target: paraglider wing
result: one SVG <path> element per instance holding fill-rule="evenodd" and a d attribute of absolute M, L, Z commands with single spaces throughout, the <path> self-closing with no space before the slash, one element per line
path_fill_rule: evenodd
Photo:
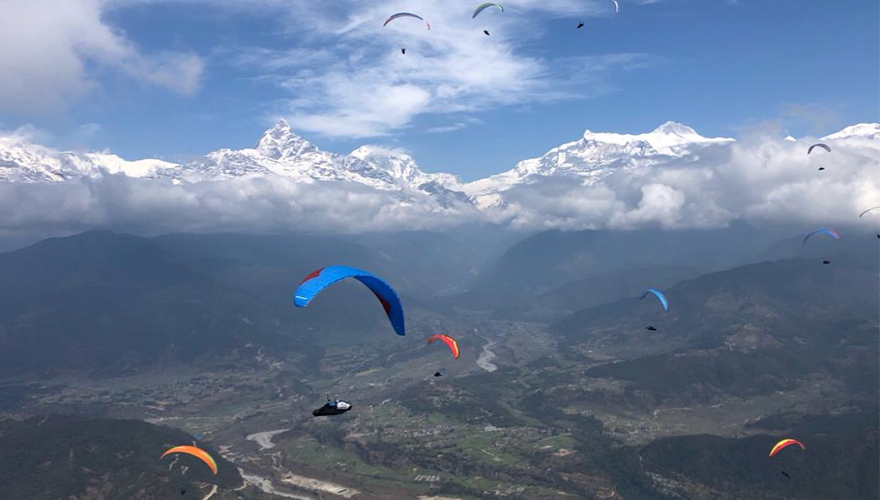
<path fill-rule="evenodd" d="M 383 24 L 383 27 L 388 25 L 392 21 L 399 18 L 406 17 L 411 17 L 423 21 L 426 25 L 428 30 L 432 29 L 429 22 L 420 16 L 411 13 L 405 12 L 402 12 L 391 15 Z"/>
<path fill-rule="evenodd" d="M 496 7 L 503 12 L 504 10 L 503 6 L 498 3 L 494 3 L 488 2 L 479 5 L 475 10 L 472 16 L 472 19 L 477 17 L 481 12 L 490 7 Z"/>
<path fill-rule="evenodd" d="M 460 350 L 457 341 L 450 337 L 446 335 L 439 334 L 431 336 L 427 342 L 428 346 L 438 340 L 440 340 L 446 344 L 449 348 L 453 355 L 454 359 L 458 359 L 460 355 Z"/>
<path fill-rule="evenodd" d="M 404 313 L 399 299 L 393 288 L 380 278 L 366 271 L 345 266 L 331 266 L 314 271 L 303 279 L 296 291 L 294 297 L 294 302 L 297 307 L 306 307 L 312 299 L 329 286 L 341 280 L 348 278 L 357 279 L 372 291 L 382 305 L 396 333 L 401 336 L 405 335 Z"/>
<path fill-rule="evenodd" d="M 669 310 L 669 304 L 667 299 L 665 295 L 660 291 L 656 289 L 650 288 L 645 291 L 641 297 L 642 300 L 650 294 L 655 295 L 661 303 L 663 307 L 665 312 Z"/>
<path fill-rule="evenodd" d="M 802 246 L 806 244 L 811 237 L 816 234 L 827 234 L 832 237 L 836 240 L 840 240 L 840 235 L 836 231 L 829 229 L 825 228 L 821 228 L 810 232 L 804 238 L 802 242 Z"/>
<path fill-rule="evenodd" d="M 203 461 L 211 470 L 216 476 L 218 468 L 214 459 L 205 451 L 199 448 L 192 446 L 177 446 L 165 451 L 160 458 L 160 460 L 171 454 L 182 453 L 191 455 Z"/>
<path fill-rule="evenodd" d="M 878 207 L 873 207 L 866 210 L 862 212 L 859 216 L 859 218 L 872 211 L 878 209 L 880 209 L 880 206 L 876 206 Z"/>
<path fill-rule="evenodd" d="M 803 450 L 805 450 L 805 445 L 797 440 L 791 439 L 783 439 L 773 446 L 769 454 L 770 459 L 771 458 L 780 451 L 785 448 L 792 445 L 798 445 Z"/>
<path fill-rule="evenodd" d="M 818 147 L 824 149 L 828 152 L 830 153 L 831 152 L 831 148 L 827 145 L 823 143 L 818 143 L 810 146 L 808 150 L 808 156 L 812 152 L 814 148 Z"/>
<path fill-rule="evenodd" d="M 619 4 L 617 0 L 612 0 L 614 4 L 615 8 L 615 14 L 619 14 Z"/>

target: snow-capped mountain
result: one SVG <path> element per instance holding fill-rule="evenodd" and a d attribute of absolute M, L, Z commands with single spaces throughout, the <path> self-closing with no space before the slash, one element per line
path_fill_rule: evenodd
<path fill-rule="evenodd" d="M 58 182 L 82 177 L 97 178 L 105 174 L 123 174 L 130 177 L 173 179 L 176 183 L 210 181 L 275 174 L 305 182 L 322 181 L 349 181 L 386 191 L 417 192 L 433 195 L 446 195 L 461 200 L 462 184 L 454 175 L 441 173 L 423 173 L 409 155 L 372 146 L 362 146 L 346 156 L 324 151 L 295 133 L 286 121 L 280 120 L 265 132 L 254 148 L 236 150 L 220 149 L 192 162 L 177 164 L 152 159 L 129 161 L 108 153 L 84 153 L 62 152 L 34 144 L 19 136 L 0 138 L 0 181 L 19 182 Z"/>
<path fill-rule="evenodd" d="M 847 127 L 840 131 L 822 138 L 824 140 L 866 139 L 871 140 L 880 140 L 880 123 L 863 123 Z"/>
<path fill-rule="evenodd" d="M 81 177 L 97 178 L 105 173 L 122 174 L 132 177 L 155 177 L 165 170 L 177 168 L 175 164 L 153 159 L 134 161 L 127 161 L 115 155 L 107 153 L 85 153 L 61 152 L 39 145 L 32 144 L 20 136 L 0 137 L 0 181 L 11 182 L 58 182 Z"/>
<path fill-rule="evenodd" d="M 152 159 L 129 161 L 105 152 L 86 153 L 64 152 L 34 144 L 20 135 L 0 136 L 0 181 L 32 183 L 65 181 L 80 178 L 98 178 L 106 174 L 119 174 L 131 177 L 172 180 L 175 184 L 243 178 L 279 176 L 305 183 L 343 181 L 366 186 L 391 194 L 408 203 L 427 196 L 442 208 L 461 203 L 485 210 L 504 206 L 505 191 L 548 178 L 570 178 L 585 186 L 607 183 L 615 176 L 641 175 L 670 161 L 699 161 L 701 156 L 710 149 L 734 143 L 732 138 L 705 138 L 689 127 L 670 121 L 648 133 L 634 135 L 585 131 L 581 138 L 552 149 L 540 157 L 521 161 L 508 171 L 466 184 L 450 173 L 423 173 L 412 157 L 402 152 L 374 146 L 361 146 L 345 156 L 324 151 L 295 133 L 286 121 L 281 120 L 265 132 L 254 147 L 240 150 L 221 149 L 191 162 L 178 164 Z M 829 142 L 842 141 L 880 140 L 880 124 L 858 124 L 822 138 Z"/>
<path fill-rule="evenodd" d="M 509 171 L 470 183 L 464 186 L 465 191 L 476 203 L 479 208 L 498 206 L 501 201 L 500 193 L 516 185 L 527 184 L 543 177 L 578 177 L 582 183 L 593 184 L 599 182 L 608 175 L 630 172 L 635 169 L 643 169 L 670 159 L 692 156 L 696 159 L 703 148 L 733 142 L 731 138 L 707 138 L 700 135 L 692 128 L 673 122 L 666 122 L 651 132 L 637 135 L 606 133 L 597 133 L 587 130 L 578 141 L 570 142 L 550 150 L 541 157 L 522 161 Z"/>
<path fill-rule="evenodd" d="M 274 126 L 265 132 L 254 148 L 235 150 L 224 149 L 210 153 L 201 159 L 182 165 L 177 169 L 163 171 L 160 176 L 167 176 L 183 182 L 193 182 L 275 174 L 307 182 L 316 181 L 348 181 L 366 185 L 376 189 L 392 191 L 423 191 L 422 185 L 438 185 L 460 191 L 460 183 L 455 177 L 448 174 L 427 174 L 421 171 L 413 159 L 405 154 L 365 145 L 346 156 L 324 151 L 295 133 L 286 121 L 280 119 Z"/>

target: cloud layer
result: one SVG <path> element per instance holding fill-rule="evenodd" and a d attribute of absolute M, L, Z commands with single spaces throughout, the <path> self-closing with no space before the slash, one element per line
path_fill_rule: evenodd
<path fill-rule="evenodd" d="M 857 215 L 867 207 L 880 205 L 880 141 L 868 139 L 851 139 L 834 143 L 834 153 L 829 155 L 805 155 L 811 140 L 788 141 L 775 137 L 751 137 L 744 142 L 712 146 L 702 151 L 695 157 L 690 156 L 636 169 L 621 170 L 603 178 L 602 183 L 570 178 L 545 178 L 528 185 L 517 186 L 503 193 L 506 205 L 486 212 L 492 221 L 520 228 L 593 229 L 597 228 L 628 229 L 655 227 L 671 229 L 725 227 L 735 221 L 847 225 L 858 223 Z"/>
<path fill-rule="evenodd" d="M 123 175 L 106 175 L 97 179 L 84 178 L 59 183 L 0 183 L 0 229 L 9 232 L 43 230 L 50 232 L 108 228 L 147 234 L 159 234 L 169 232 L 289 232 L 354 233 L 380 231 L 442 229 L 478 219 L 478 211 L 466 203 L 442 206 L 425 194 L 411 193 L 405 198 L 357 184 L 339 181 L 306 183 L 279 176 L 179 184 L 166 180 L 129 178 Z"/>
<path fill-rule="evenodd" d="M 444 229 L 475 221 L 501 224 L 520 230 L 564 229 L 635 229 L 649 227 L 672 229 L 723 227 L 739 220 L 755 223 L 790 223 L 836 227 L 860 224 L 870 228 L 880 223 L 873 214 L 858 220 L 858 214 L 867 207 L 880 205 L 880 140 L 860 138 L 829 141 L 834 153 L 805 155 L 810 139 L 795 141 L 766 136 L 749 138 L 746 142 L 715 145 L 699 150 L 696 154 L 633 168 L 611 167 L 602 176 L 538 177 L 497 194 L 503 204 L 480 211 L 463 196 L 435 196 L 408 189 L 399 191 L 379 190 L 352 182 L 299 180 L 275 175 L 179 184 L 168 179 L 143 179 L 107 174 L 100 178 L 83 178 L 61 182 L 0 182 L 0 231 L 76 231 L 93 228 L 109 228 L 149 234 L 177 231 L 211 232 L 220 231 L 271 232 L 309 231 L 350 233 L 371 231 Z"/>

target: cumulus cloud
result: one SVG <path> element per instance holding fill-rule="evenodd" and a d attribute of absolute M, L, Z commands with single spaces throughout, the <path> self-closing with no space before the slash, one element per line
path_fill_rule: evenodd
<path fill-rule="evenodd" d="M 380 191 L 362 185 L 343 182 L 304 182 L 277 176 L 179 184 L 166 180 L 129 178 L 123 175 L 107 175 L 97 179 L 86 178 L 56 183 L 0 183 L 0 230 L 44 231 L 76 231 L 94 228 L 110 228 L 147 234 L 181 231 L 192 232 L 230 231 L 237 232 L 282 232 L 301 231 L 335 233 L 348 233 L 398 230 L 403 228 L 419 230 L 441 229 L 474 220 L 477 216 L 476 209 L 465 203 L 440 205 L 426 195 L 411 192 L 405 199 L 394 193 Z"/>
<path fill-rule="evenodd" d="M 740 220 L 752 223 L 799 223 L 818 226 L 842 227 L 857 224 L 869 226 L 880 221 L 872 215 L 859 220 L 858 214 L 867 207 L 880 205 L 880 140 L 863 137 L 824 139 L 834 152 L 805 154 L 814 137 L 791 141 L 765 134 L 752 136 L 742 142 L 696 147 L 682 157 L 652 156 L 634 161 L 628 156 L 620 162 L 570 176 L 532 176 L 506 190 L 480 192 L 494 203 L 479 211 L 464 194 L 437 185 L 427 188 L 432 194 L 409 188 L 384 190 L 353 182 L 304 180 L 272 174 L 188 183 L 164 178 L 133 178 L 105 173 L 99 178 L 71 178 L 62 182 L 0 182 L 0 234 L 71 231 L 105 228 L 148 234 L 171 232 L 274 232 L 309 231 L 343 233 L 392 230 L 437 230 L 469 223 L 491 222 L 520 230 L 638 229 L 643 228 L 683 229 L 724 227 Z M 76 154 L 63 154 L 28 142 L 40 132 L 34 129 L 21 129 L 0 138 L 0 168 L 4 165 L 3 147 L 76 163 Z M 357 155 L 406 155 L 402 149 L 366 145 Z M 163 163 L 162 169 L 187 168 Z"/>
<path fill-rule="evenodd" d="M 108 0 L 8 0 L 3 2 L 0 29 L 4 41 L 0 46 L 0 112 L 12 112 L 32 114 L 51 113 L 64 109 L 99 86 L 95 73 L 97 67 L 113 68 L 141 83 L 161 87 L 183 94 L 191 94 L 197 91 L 203 68 L 203 61 L 195 54 L 177 53 L 143 54 L 123 33 L 106 23 L 103 15 L 117 3 Z"/>
<path fill-rule="evenodd" d="M 538 178 L 503 192 L 495 207 L 487 210 L 484 216 L 494 222 L 522 229 L 632 229 L 651 227 L 672 229 L 724 227 L 735 221 L 852 225 L 859 222 L 856 216 L 866 207 L 880 205 L 880 140 L 856 139 L 833 142 L 834 154 L 825 156 L 806 155 L 806 149 L 815 139 L 788 141 L 775 137 L 761 136 L 739 143 L 712 146 L 703 150 L 695 157 L 672 159 L 638 169 L 609 167 L 617 170 L 595 181 L 595 177 Z"/>

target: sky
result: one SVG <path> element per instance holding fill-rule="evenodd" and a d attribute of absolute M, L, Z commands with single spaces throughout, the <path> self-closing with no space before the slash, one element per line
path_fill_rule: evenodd
<path fill-rule="evenodd" d="M 576 139 L 584 130 L 643 133 L 670 119 L 689 125 L 705 136 L 739 137 L 756 128 L 771 127 L 783 134 L 821 136 L 855 123 L 880 121 L 880 6 L 876 0 L 620 0 L 620 14 L 614 15 L 612 0 L 517 0 L 470 18 L 476 2 L 457 0 L 344 0 L 331 3 L 291 0 L 0 0 L 5 13 L 0 20 L 0 131 L 29 126 L 42 143 L 59 148 L 109 150 L 128 159 L 157 158 L 179 161 L 222 148 L 249 148 L 276 119 L 285 117 L 299 134 L 326 150 L 346 153 L 365 143 L 406 149 L 427 172 L 445 171 L 469 181 L 506 170 L 522 159 L 539 156 L 556 145 Z M 431 31 L 415 19 L 399 19 L 383 27 L 384 18 L 397 11 L 418 12 L 431 22 Z"/>

